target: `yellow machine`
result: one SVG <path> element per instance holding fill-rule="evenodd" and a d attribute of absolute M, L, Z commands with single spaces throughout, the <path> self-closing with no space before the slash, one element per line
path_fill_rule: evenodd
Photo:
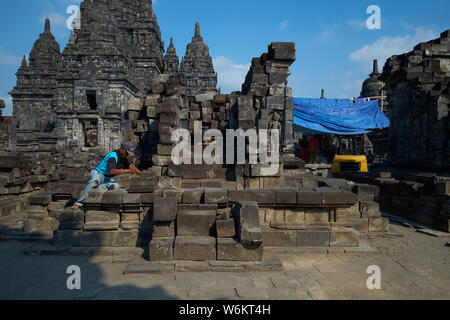
<path fill-rule="evenodd" d="M 366 156 L 360 155 L 336 155 L 333 162 L 333 166 L 332 173 L 347 172 L 368 172 L 368 164 Z"/>

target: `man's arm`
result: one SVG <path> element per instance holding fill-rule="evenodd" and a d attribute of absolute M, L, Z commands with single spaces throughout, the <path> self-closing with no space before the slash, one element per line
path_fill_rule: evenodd
<path fill-rule="evenodd" d="M 129 173 L 134 173 L 132 170 L 128 169 L 123 169 L 125 170 L 119 169 L 117 167 L 117 163 L 116 163 L 115 159 L 111 158 L 108 162 L 108 169 L 110 173 L 112 176 L 116 176 Z"/>

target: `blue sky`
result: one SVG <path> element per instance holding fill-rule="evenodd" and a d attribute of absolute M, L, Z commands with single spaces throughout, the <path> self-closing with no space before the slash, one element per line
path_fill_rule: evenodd
<path fill-rule="evenodd" d="M 448 0 L 371 1 L 351 0 L 342 1 L 260 0 L 232 0 L 222 1 L 200 0 L 155 0 L 154 7 L 166 46 L 172 36 L 180 61 L 193 35 L 195 22 L 200 21 L 202 36 L 209 47 L 219 78 L 219 87 L 226 93 L 239 89 L 248 70 L 251 59 L 267 51 L 267 44 L 276 41 L 296 41 L 297 60 L 291 67 L 292 74 L 288 80 L 296 97 L 320 97 L 320 90 L 324 88 L 328 98 L 345 98 L 359 95 L 362 82 L 371 71 L 373 58 L 380 59 L 380 70 L 389 56 L 410 51 L 415 44 L 437 38 L 441 32 L 450 28 L 448 15 L 450 4 Z M 70 14 L 66 13 L 68 6 L 78 4 L 82 1 L 64 0 L 16 0 L 12 1 L 2 1 L 0 13 L 0 96 L 8 105 L 5 114 L 11 114 L 11 102 L 7 93 L 15 86 L 16 79 L 15 74 L 24 54 L 28 56 L 34 42 L 43 31 L 45 17 L 51 18 L 53 33 L 63 50 L 71 31 L 65 26 Z M 381 10 L 381 30 L 369 30 L 365 24 L 370 15 L 365 12 L 370 5 L 378 5 Z"/>

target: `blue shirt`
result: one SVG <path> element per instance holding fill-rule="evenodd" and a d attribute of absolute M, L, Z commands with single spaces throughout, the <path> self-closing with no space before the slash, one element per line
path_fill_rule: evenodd
<path fill-rule="evenodd" d="M 116 162 L 117 164 L 118 160 L 118 155 L 116 151 L 112 151 L 114 152 L 109 153 L 98 166 L 96 169 L 100 174 L 107 176 L 111 176 L 111 174 L 108 167 L 108 162 L 112 159 L 114 159 Z"/>

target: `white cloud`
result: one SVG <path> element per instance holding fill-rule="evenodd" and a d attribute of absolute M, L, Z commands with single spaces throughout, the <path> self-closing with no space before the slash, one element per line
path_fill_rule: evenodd
<path fill-rule="evenodd" d="M 9 53 L 5 52 L 1 46 L 0 48 L 0 64 L 16 66 L 20 64 L 22 59 L 21 57 L 18 57 Z"/>
<path fill-rule="evenodd" d="M 421 28 L 416 28 L 414 34 L 408 34 L 404 36 L 386 37 L 380 37 L 378 40 L 371 44 L 366 45 L 361 48 L 350 53 L 350 60 L 361 65 L 362 71 L 366 72 L 370 72 L 372 67 L 372 61 L 377 58 L 381 69 L 388 58 L 392 56 L 408 52 L 412 50 L 414 46 L 422 42 L 428 41 L 438 37 L 439 36 L 435 31 Z"/>
<path fill-rule="evenodd" d="M 381 73 L 386 60 L 392 56 L 409 52 L 419 43 L 431 40 L 438 37 L 438 34 L 433 30 L 421 28 L 414 28 L 412 33 L 403 36 L 381 37 L 373 43 L 364 46 L 350 53 L 349 60 L 357 64 L 356 65 L 355 69 L 345 72 L 341 86 L 344 95 L 353 97 L 359 95 L 364 79 L 366 79 L 372 70 L 374 59 L 378 59 L 379 65 L 379 70 Z"/>
<path fill-rule="evenodd" d="M 62 27 L 62 26 L 66 26 L 66 22 L 67 18 L 61 14 L 59 13 L 52 13 L 50 14 L 45 14 L 41 16 L 40 15 L 39 21 L 43 23 L 44 23 L 47 17 L 48 19 L 49 17 L 51 26 Z"/>
<path fill-rule="evenodd" d="M 241 87 L 245 80 L 245 77 L 250 68 L 250 64 L 235 64 L 232 60 L 224 56 L 220 56 L 213 59 L 214 68 L 218 74 L 218 85 L 222 90 L 224 92 L 240 91 Z"/>
<path fill-rule="evenodd" d="M 3 109 L 2 116 L 11 116 L 12 114 L 13 109 L 12 106 L 12 100 L 11 96 L 4 96 L 6 97 L 1 97 L 0 99 L 4 100 L 6 107 Z"/>
<path fill-rule="evenodd" d="M 367 24 L 365 20 L 359 20 L 351 19 L 346 21 L 346 24 L 351 27 L 364 29 L 367 28 Z"/>
<path fill-rule="evenodd" d="M 280 24 L 279 28 L 281 32 L 282 31 L 287 27 L 290 22 L 289 20 L 285 20 Z"/>

